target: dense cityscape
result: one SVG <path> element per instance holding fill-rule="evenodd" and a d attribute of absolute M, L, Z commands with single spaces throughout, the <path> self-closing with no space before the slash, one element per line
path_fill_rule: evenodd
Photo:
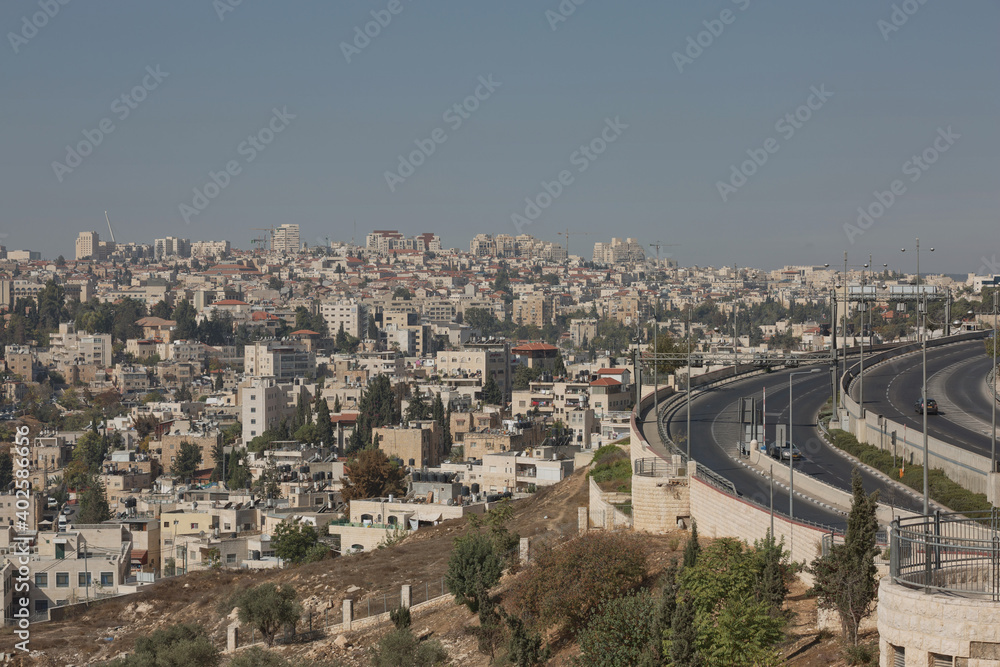
<path fill-rule="evenodd" d="M 4 82 L 0 205 L 0 667 L 1000 667 L 1000 345 L 1000 254 L 996 242 L 1000 3 L 909 0 L 655 2 L 399 0 L 230 0 L 118 3 L 24 0 L 0 4 Z"/>

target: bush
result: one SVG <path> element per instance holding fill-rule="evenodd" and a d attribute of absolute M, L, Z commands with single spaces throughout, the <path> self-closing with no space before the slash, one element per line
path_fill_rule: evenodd
<path fill-rule="evenodd" d="M 595 453 L 591 469 L 587 474 L 605 490 L 614 490 L 627 493 L 631 491 L 632 466 L 629 455 L 617 445 L 607 445 L 598 449 Z"/>
<path fill-rule="evenodd" d="M 883 450 L 859 441 L 850 433 L 840 430 L 834 429 L 829 432 L 834 446 L 856 457 L 864 463 L 901 482 L 919 493 L 923 493 L 923 466 L 907 464 L 902 479 L 898 476 L 902 460 L 898 457 L 894 458 L 891 451 Z M 941 469 L 931 469 L 928 474 L 928 491 L 931 498 L 956 512 L 969 512 L 992 509 L 985 495 L 971 492 L 947 477 Z"/>
<path fill-rule="evenodd" d="M 510 597 L 515 613 L 532 625 L 544 629 L 556 624 L 563 624 L 572 632 L 578 631 L 597 607 L 604 601 L 636 589 L 642 582 L 646 574 L 647 556 L 639 539 L 635 535 L 620 533 L 589 532 L 555 549 L 542 547 L 534 562 L 512 586 Z"/>
<path fill-rule="evenodd" d="M 442 663 L 448 658 L 447 653 L 439 642 L 435 641 L 420 642 L 409 629 L 396 629 L 391 632 L 381 639 L 376 647 L 372 649 L 371 654 L 373 667 L 428 667 Z"/>
<path fill-rule="evenodd" d="M 155 631 L 150 636 L 137 639 L 134 653 L 126 657 L 107 663 L 113 667 L 180 667 L 188 665 L 198 665 L 208 667 L 214 667 L 220 664 L 219 652 L 200 627 L 193 624 L 177 624 Z"/>
<path fill-rule="evenodd" d="M 404 629 L 410 627 L 411 623 L 411 613 L 409 608 L 401 606 L 390 611 L 390 619 L 397 629 Z"/>
<path fill-rule="evenodd" d="M 845 654 L 849 665 L 858 665 L 865 666 L 878 664 L 878 652 L 871 646 L 864 644 L 858 644 L 856 645 L 849 645 L 845 646 Z"/>
<path fill-rule="evenodd" d="M 456 602 L 467 605 L 473 612 L 478 609 L 478 602 L 487 591 L 499 582 L 502 572 L 502 560 L 495 550 L 492 542 L 487 536 L 477 532 L 471 532 L 456 539 L 449 561 L 445 581 L 449 591 L 455 594 Z"/>
<path fill-rule="evenodd" d="M 654 639 L 656 627 L 656 603 L 647 591 L 605 601 L 593 616 L 579 636 L 579 644 L 583 653 L 581 664 L 594 667 L 612 667 L 638 664 L 643 654 Z"/>

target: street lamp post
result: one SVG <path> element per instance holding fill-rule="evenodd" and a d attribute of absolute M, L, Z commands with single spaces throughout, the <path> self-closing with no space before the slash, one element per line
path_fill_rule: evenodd
<path fill-rule="evenodd" d="M 691 458 L 691 439 L 690 434 L 691 412 L 691 374 L 692 370 L 691 361 L 691 306 L 689 303 L 688 308 L 688 313 L 686 332 L 687 336 L 687 380 L 686 403 L 686 429 L 685 434 L 687 449 L 687 456 L 689 462 Z"/>
<path fill-rule="evenodd" d="M 997 472 L 996 465 L 996 447 L 997 443 L 996 428 L 997 409 L 996 408 L 996 380 L 997 358 L 997 328 L 998 306 L 998 297 L 1000 297 L 1000 289 L 995 288 L 993 292 L 993 313 L 994 317 L 992 337 L 993 361 L 990 392 L 992 408 L 991 452 L 991 473 Z"/>
<path fill-rule="evenodd" d="M 789 441 L 789 471 L 790 483 L 789 506 L 789 518 L 794 519 L 793 507 L 794 487 L 794 469 L 793 460 L 794 444 L 793 431 L 794 427 L 793 414 L 793 396 L 792 389 L 794 376 L 814 373 L 819 372 L 820 368 L 813 368 L 807 371 L 799 371 L 790 373 L 789 378 L 789 431 L 788 435 Z"/>
<path fill-rule="evenodd" d="M 916 276 L 918 303 L 918 332 L 922 342 L 922 377 L 921 394 L 923 441 L 923 515 L 929 515 L 929 483 L 928 479 L 929 455 L 927 413 L 927 383 L 926 342 L 927 334 L 926 330 L 927 312 L 926 297 L 925 292 L 921 288 L 921 277 L 919 263 L 920 243 L 917 237 L 916 242 L 916 258 L 917 272 Z M 920 324 L 920 315 L 924 321 L 921 328 Z M 907 252 L 904 247 L 901 252 Z M 930 252 L 935 251 L 932 246 Z"/>

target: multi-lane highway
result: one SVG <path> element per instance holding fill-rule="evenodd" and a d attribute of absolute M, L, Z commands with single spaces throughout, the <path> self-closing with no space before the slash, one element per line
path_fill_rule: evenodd
<path fill-rule="evenodd" d="M 927 367 L 928 397 L 938 402 L 940 415 L 928 414 L 928 434 L 983 456 L 990 457 L 992 406 L 985 380 L 992 360 L 986 356 L 983 340 L 974 340 L 927 350 Z M 906 425 L 917 433 L 922 432 L 922 416 L 913 408 L 920 396 L 922 379 L 922 356 L 919 351 L 879 364 L 864 373 L 865 409 Z M 858 401 L 860 394 L 860 379 L 855 379 L 851 387 L 851 396 Z"/>
<path fill-rule="evenodd" d="M 693 397 L 691 423 L 692 455 L 700 463 L 732 481 L 741 495 L 765 505 L 769 503 L 769 482 L 767 478 L 739 462 L 736 444 L 742 437 L 737 411 L 740 397 L 755 396 L 760 402 L 766 393 L 766 424 L 768 441 L 774 440 L 775 424 L 788 422 L 789 370 L 780 370 L 706 391 Z M 819 373 L 795 376 L 793 388 L 795 406 L 792 436 L 794 444 L 803 452 L 803 459 L 794 463 L 796 473 L 808 475 L 846 491 L 850 490 L 852 464 L 820 438 L 816 429 L 818 411 L 829 398 L 831 382 L 828 367 L 821 364 Z M 842 528 L 845 521 L 844 515 L 809 500 L 796 493 L 794 505 L 796 518 Z M 914 510 L 920 510 L 920 500 L 885 483 L 881 478 L 862 471 L 865 487 L 869 491 L 878 489 L 883 502 Z M 665 416 L 667 432 L 673 440 L 683 440 L 685 426 L 685 406 L 681 406 Z M 776 512 L 788 513 L 788 491 L 776 486 L 774 495 Z M 651 420 L 644 424 L 644 435 L 658 442 L 655 425 Z M 776 466 L 788 463 L 775 461 Z"/>

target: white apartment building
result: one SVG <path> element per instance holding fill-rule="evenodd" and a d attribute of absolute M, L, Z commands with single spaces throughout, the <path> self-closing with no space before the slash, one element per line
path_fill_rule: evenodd
<path fill-rule="evenodd" d="M 192 248 L 191 240 L 172 237 L 167 237 L 154 240 L 154 252 L 156 259 L 162 259 L 166 257 L 179 257 L 183 258 L 190 257 Z"/>
<path fill-rule="evenodd" d="M 243 426 L 243 438 L 246 443 L 260 435 L 265 431 L 278 425 L 282 419 L 294 414 L 294 405 L 289 407 L 285 389 L 272 377 L 257 377 L 244 381 L 240 386 L 241 422 Z"/>
<path fill-rule="evenodd" d="M 229 255 L 231 249 L 231 245 L 229 241 L 200 241 L 191 243 L 191 255 L 195 257 L 224 257 Z"/>
<path fill-rule="evenodd" d="M 76 241 L 75 248 L 77 260 L 89 259 L 102 260 L 106 258 L 101 251 L 108 248 L 100 244 L 99 235 L 96 231 L 90 231 L 88 232 L 80 232 Z"/>
<path fill-rule="evenodd" d="M 300 226 L 297 224 L 282 224 L 274 230 L 272 241 L 272 250 L 276 252 L 289 253 L 295 253 L 299 252 L 301 248 L 300 237 Z"/>
<path fill-rule="evenodd" d="M 364 338 L 367 328 L 367 308 L 353 299 L 347 300 L 327 301 L 320 303 L 320 314 L 326 323 L 330 335 L 335 336 L 342 326 L 346 334 L 359 338 Z"/>
<path fill-rule="evenodd" d="M 244 347 L 244 369 L 246 374 L 252 376 L 273 377 L 282 382 L 289 382 L 315 372 L 316 368 L 315 354 L 307 349 L 303 343 L 296 341 L 257 341 Z"/>

